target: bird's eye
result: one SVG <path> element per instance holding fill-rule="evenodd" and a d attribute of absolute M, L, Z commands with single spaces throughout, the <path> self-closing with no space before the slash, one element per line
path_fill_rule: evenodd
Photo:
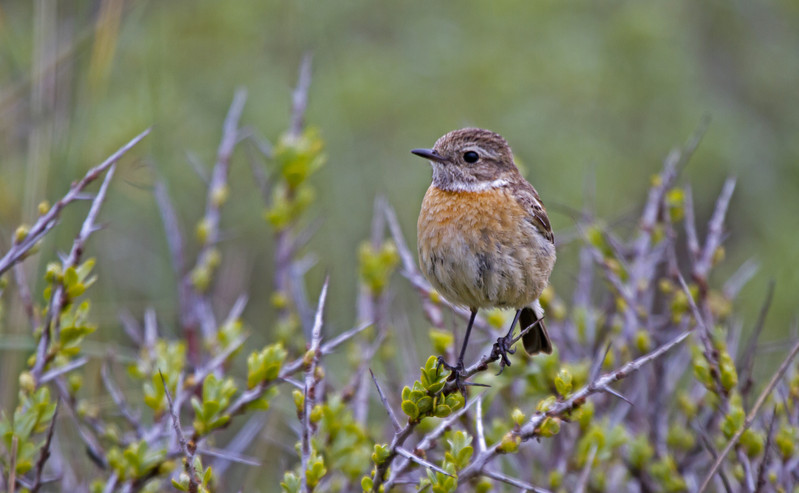
<path fill-rule="evenodd" d="M 464 153 L 463 157 L 464 161 L 471 164 L 475 163 L 479 160 L 479 156 L 476 152 L 472 151 L 469 151 Z"/>

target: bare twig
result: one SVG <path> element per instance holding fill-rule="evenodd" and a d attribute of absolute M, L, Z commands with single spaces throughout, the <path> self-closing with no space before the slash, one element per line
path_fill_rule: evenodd
<path fill-rule="evenodd" d="M 421 458 L 414 455 L 401 447 L 397 447 L 398 454 L 403 456 L 411 461 L 450 477 L 455 477 L 444 470 L 437 466 Z"/>
<path fill-rule="evenodd" d="M 247 97 L 246 89 L 238 89 L 235 94 L 223 124 L 222 137 L 217 152 L 216 162 L 213 168 L 207 192 L 205 213 L 203 219 L 205 230 L 204 239 L 193 270 L 208 265 L 219 239 L 220 210 L 227 194 L 227 182 L 232 154 L 238 139 L 239 122 Z M 216 322 L 210 302 L 206 294 L 198 291 L 193 282 L 190 270 L 182 280 L 188 297 L 186 301 L 189 307 L 182 322 L 188 340 L 190 360 L 197 363 L 197 345 L 194 329 L 199 326 L 205 339 L 212 340 L 217 328 Z"/>
<path fill-rule="evenodd" d="M 690 257 L 692 264 L 695 264 L 701 252 L 696 227 L 695 212 L 692 193 L 692 189 L 689 185 L 685 187 L 684 212 L 684 226 L 686 234 L 686 240 L 689 257 Z"/>
<path fill-rule="evenodd" d="M 113 165 L 128 151 L 142 140 L 150 132 L 148 128 L 119 149 L 99 165 L 89 170 L 82 179 L 72 185 L 67 194 L 53 205 L 46 213 L 42 215 L 30 229 L 26 237 L 21 241 L 13 245 L 0 260 L 0 275 L 7 270 L 19 260 L 48 232 L 57 224 L 61 211 L 72 202 L 79 199 L 81 193 L 87 185 L 95 180 L 104 172 Z"/>
<path fill-rule="evenodd" d="M 546 418 L 562 416 L 583 403 L 587 397 L 598 392 L 602 392 L 612 383 L 625 378 L 630 374 L 636 371 L 646 364 L 659 357 L 689 337 L 690 332 L 683 333 L 649 353 L 627 363 L 615 371 L 604 375 L 587 385 L 564 400 L 556 403 L 545 412 L 538 412 L 524 425 L 517 431 L 512 432 L 524 440 L 537 436 L 539 428 Z M 499 443 L 498 442 L 477 455 L 468 466 L 461 471 L 458 478 L 464 481 L 480 474 L 488 463 L 498 452 Z"/>
<path fill-rule="evenodd" d="M 185 457 L 185 461 L 184 468 L 189 477 L 189 492 L 193 493 L 197 493 L 200 482 L 197 472 L 194 465 L 194 457 L 196 449 L 196 445 L 192 442 L 188 441 L 183 433 L 180 423 L 179 414 L 179 409 L 176 409 L 163 374 L 159 368 L 159 374 L 161 378 L 165 393 L 168 400 L 170 416 L 172 417 L 173 427 L 181 448 Z"/>
<path fill-rule="evenodd" d="M 318 380 L 316 370 L 321 354 L 320 348 L 322 337 L 323 316 L 329 281 L 326 277 L 319 298 L 308 353 L 311 357 L 305 373 L 304 404 L 301 420 L 302 425 L 301 444 L 301 457 L 302 467 L 300 476 L 303 491 L 309 492 L 313 489 L 308 485 L 306 475 L 311 454 L 311 436 L 314 432 L 311 428 L 310 414 L 316 399 L 315 391 Z"/>
<path fill-rule="evenodd" d="M 377 390 L 382 403 L 394 427 L 395 431 L 399 431 L 402 427 L 394 413 L 391 407 L 388 403 L 386 398 L 373 372 L 370 367 L 369 371 L 373 381 Z"/>
<path fill-rule="evenodd" d="M 478 398 L 475 411 L 475 425 L 477 438 L 478 452 L 484 452 L 486 449 L 486 443 L 484 431 L 483 417 L 482 402 L 482 398 Z"/>
<path fill-rule="evenodd" d="M 706 237 L 705 244 L 696 263 L 694 264 L 693 275 L 703 286 L 706 281 L 707 277 L 710 270 L 716 250 L 721 245 L 723 229 L 723 224 L 732 194 L 735 188 L 736 180 L 732 177 L 727 179 L 717 200 L 714 212 L 708 225 L 708 233 Z"/>
<path fill-rule="evenodd" d="M 754 382 L 752 376 L 754 364 L 754 358 L 757 347 L 757 342 L 765 324 L 765 320 L 773 298 L 775 282 L 771 280 L 768 285 L 766 297 L 760 310 L 758 318 L 753 331 L 746 345 L 742 359 L 740 364 L 739 373 L 742 377 L 740 387 L 742 395 L 746 398 L 750 391 Z"/>
<path fill-rule="evenodd" d="M 55 355 L 49 352 L 51 339 L 58 339 L 60 332 L 60 321 L 62 312 L 69 300 L 62 280 L 56 281 L 51 294 L 50 305 L 43 323 L 42 334 L 37 345 L 36 358 L 31 373 L 38 385 L 46 365 Z M 98 230 L 95 222 L 100 208 L 105 198 L 109 184 L 114 174 L 115 162 L 111 162 L 109 166 L 102 184 L 83 223 L 80 231 L 74 241 L 69 255 L 63 262 L 62 269 L 65 273 L 69 268 L 78 267 L 86 242 L 91 234 Z M 119 150 L 116 154 L 122 155 Z"/>
<path fill-rule="evenodd" d="M 330 354 L 337 347 L 341 344 L 347 341 L 364 330 L 370 327 L 372 323 L 365 322 L 329 340 L 321 347 L 322 354 Z"/>
<path fill-rule="evenodd" d="M 44 384 L 64 374 L 80 367 L 84 365 L 88 362 L 88 358 L 82 357 L 71 361 L 59 367 L 51 369 L 43 374 L 39 381 L 39 385 Z"/>
<path fill-rule="evenodd" d="M 183 240 L 180 229 L 178 218 L 171 200 L 165 183 L 161 180 L 156 180 L 154 187 L 154 193 L 161 216 L 172 261 L 172 266 L 178 278 L 183 275 L 184 263 L 184 251 Z"/>
<path fill-rule="evenodd" d="M 736 445 L 742 434 L 750 427 L 758 412 L 768 396 L 782 377 L 799 350 L 799 341 L 793 347 L 787 356 L 760 395 L 744 421 L 743 425 L 735 434 L 720 453 L 697 492 L 701 493 L 706 490 L 710 482 L 720 467 L 724 459 L 734 445 Z"/>
<path fill-rule="evenodd" d="M 108 361 L 105 361 L 101 369 L 101 375 L 106 389 L 120 412 L 125 418 L 134 428 L 140 437 L 145 433 L 138 416 L 132 411 L 128 405 L 124 395 L 121 390 L 117 387 L 111 374 Z"/>
<path fill-rule="evenodd" d="M 113 472 L 106 482 L 104 489 L 103 488 L 103 493 L 114 493 L 116 487 L 119 480 L 118 472 Z"/>
<path fill-rule="evenodd" d="M 713 460 L 717 460 L 718 454 L 709 436 L 701 426 L 693 426 L 694 430 L 700 438 L 701 443 L 707 452 L 709 453 Z M 723 471 L 719 471 L 719 477 L 726 493 L 733 493 L 732 487 L 727 476 Z"/>
<path fill-rule="evenodd" d="M 20 298 L 26 314 L 31 324 L 31 328 L 35 328 L 39 326 L 40 323 L 38 310 L 36 309 L 24 269 L 23 264 L 17 263 L 14 267 L 14 276 Z M 2 290 L 0 290 L 0 294 L 2 294 Z"/>
<path fill-rule="evenodd" d="M 487 470 L 482 473 L 487 477 L 491 478 L 521 489 L 524 491 L 531 491 L 535 493 L 549 493 L 549 490 L 544 489 L 531 484 L 495 471 Z"/>
<path fill-rule="evenodd" d="M 762 490 L 766 483 L 766 472 L 768 465 L 770 450 L 774 433 L 774 424 L 776 420 L 777 413 L 775 408 L 769 421 L 769 425 L 765 445 L 763 451 L 763 457 L 759 466 L 755 486 L 755 491 L 756 493 Z"/>
<path fill-rule="evenodd" d="M 722 288 L 722 292 L 726 298 L 732 300 L 736 298 L 742 289 L 755 275 L 759 269 L 759 263 L 755 260 L 750 258 L 743 263 L 738 269 L 724 284 Z"/>
<path fill-rule="evenodd" d="M 294 137 L 298 137 L 301 133 L 304 125 L 304 117 L 307 106 L 308 91 L 310 86 L 311 78 L 311 67 L 312 57 L 310 53 L 306 53 L 301 63 L 297 85 L 292 94 L 292 105 L 291 122 L 289 130 L 290 134 Z"/>
<path fill-rule="evenodd" d="M 583 493 L 586 489 L 595 457 L 597 452 L 597 445 L 593 445 L 587 457 L 586 461 L 578 479 L 577 485 L 575 489 L 575 493 Z"/>
<path fill-rule="evenodd" d="M 40 450 L 40 456 L 36 464 L 34 478 L 32 486 L 29 489 L 31 493 L 37 493 L 42 484 L 42 475 L 45 465 L 51 454 L 50 449 L 59 408 L 60 400 L 57 400 L 55 410 L 49 427 L 46 439 Z"/>
<path fill-rule="evenodd" d="M 226 453 L 236 455 L 240 454 L 255 440 L 266 421 L 266 415 L 262 413 L 253 415 L 242 428 L 237 433 L 224 449 Z M 212 465 L 215 477 L 221 478 L 233 460 L 227 457 L 219 457 Z"/>

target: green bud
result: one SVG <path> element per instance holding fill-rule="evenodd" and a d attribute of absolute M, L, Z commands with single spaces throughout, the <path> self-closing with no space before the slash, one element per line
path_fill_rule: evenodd
<path fill-rule="evenodd" d="M 380 465 L 384 463 L 388 458 L 390 454 L 390 450 L 388 444 L 374 444 L 374 451 L 372 455 L 372 460 L 376 465 Z"/>
<path fill-rule="evenodd" d="M 566 368 L 562 368 L 555 379 L 555 386 L 558 393 L 562 396 L 567 396 L 572 390 L 572 377 L 570 372 Z"/>
<path fill-rule="evenodd" d="M 552 490 L 555 490 L 561 488 L 563 484 L 564 476 L 562 472 L 558 470 L 554 469 L 549 472 L 548 479 L 549 485 Z"/>
<path fill-rule="evenodd" d="M 374 481 L 371 477 L 367 476 L 363 476 L 361 481 L 361 485 L 363 492 L 371 492 L 373 488 L 374 482 Z"/>
<path fill-rule="evenodd" d="M 323 410 L 321 405 L 316 404 L 312 409 L 310 414 L 309 419 L 311 423 L 318 423 L 321 419 L 323 414 Z"/>
<path fill-rule="evenodd" d="M 557 398 L 554 396 L 550 396 L 538 402 L 536 410 L 540 412 L 546 412 L 557 402 Z"/>
<path fill-rule="evenodd" d="M 304 409 L 304 402 L 305 398 L 303 392 L 297 389 L 295 389 L 292 394 L 296 410 L 298 414 L 302 413 Z"/>
<path fill-rule="evenodd" d="M 725 416 L 721 424 L 721 430 L 725 437 L 729 440 L 743 427 L 745 416 L 743 409 L 739 406 L 735 406 L 731 405 L 729 412 Z"/>
<path fill-rule="evenodd" d="M 537 431 L 540 436 L 545 437 L 551 437 L 558 434 L 560 430 L 560 419 L 556 417 L 547 417 L 540 426 Z"/>
<path fill-rule="evenodd" d="M 691 450 L 695 445 L 695 435 L 687 427 L 677 424 L 673 424 L 668 431 L 666 441 L 667 445 L 672 449 L 687 451 Z"/>
<path fill-rule="evenodd" d="M 432 327 L 429 331 L 429 338 L 434 351 L 439 354 L 445 354 L 452 345 L 454 341 L 454 337 L 451 331 L 437 329 Z"/>
<path fill-rule="evenodd" d="M 690 396 L 689 394 L 683 391 L 679 391 L 677 397 L 677 402 L 680 409 L 685 415 L 688 421 L 692 420 L 696 416 L 698 409 L 697 405 Z"/>
<path fill-rule="evenodd" d="M 208 218 L 204 218 L 196 225 L 196 235 L 199 242 L 203 244 L 206 243 L 211 232 L 211 223 Z"/>
<path fill-rule="evenodd" d="M 789 460 L 794 456 L 797 440 L 799 437 L 796 429 L 789 425 L 785 425 L 780 427 L 774 438 L 775 444 L 780 452 L 780 454 L 785 461 Z"/>
<path fill-rule="evenodd" d="M 211 202 L 213 206 L 218 208 L 225 203 L 227 199 L 229 194 L 229 190 L 227 186 L 223 185 L 219 185 L 214 188 L 211 193 Z"/>
<path fill-rule="evenodd" d="M 649 438 L 644 434 L 639 434 L 630 442 L 628 459 L 632 468 L 637 471 L 642 471 L 644 468 L 651 460 L 654 455 L 654 449 L 651 444 Z"/>
<path fill-rule="evenodd" d="M 720 354 L 719 360 L 720 372 L 721 373 L 720 380 L 723 388 L 728 392 L 736 386 L 737 386 L 738 380 L 734 362 L 727 351 L 725 351 Z"/>
<path fill-rule="evenodd" d="M 502 328 L 505 324 L 505 319 L 504 315 L 502 311 L 498 309 L 489 310 L 485 316 L 487 323 L 493 327 L 498 328 Z"/>
<path fill-rule="evenodd" d="M 742 434 L 740 438 L 740 443 L 747 455 L 751 458 L 759 456 L 762 452 L 764 447 L 765 441 L 764 435 L 751 429 L 747 429 Z"/>
<path fill-rule="evenodd" d="M 501 453 L 515 453 L 518 449 L 521 439 L 519 436 L 509 432 L 503 436 L 502 440 L 497 450 Z"/>
<path fill-rule="evenodd" d="M 25 240 L 28 235 L 29 231 L 29 227 L 26 225 L 20 225 L 16 230 L 14 236 L 14 243 L 20 243 Z"/>
<path fill-rule="evenodd" d="M 642 329 L 637 331 L 635 335 L 635 345 L 638 352 L 642 354 L 650 351 L 652 346 L 651 336 L 647 330 Z"/>
<path fill-rule="evenodd" d="M 36 388 L 36 383 L 34 378 L 32 374 L 28 371 L 24 371 L 19 374 L 19 381 L 20 389 L 25 392 L 30 394 L 34 392 Z"/>

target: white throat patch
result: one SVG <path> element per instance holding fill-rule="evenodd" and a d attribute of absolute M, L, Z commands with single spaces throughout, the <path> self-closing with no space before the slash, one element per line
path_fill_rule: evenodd
<path fill-rule="evenodd" d="M 489 182 L 480 182 L 470 183 L 458 181 L 448 182 L 445 189 L 449 191 L 472 192 L 480 192 L 492 189 L 504 187 L 510 183 L 506 179 L 497 179 Z"/>

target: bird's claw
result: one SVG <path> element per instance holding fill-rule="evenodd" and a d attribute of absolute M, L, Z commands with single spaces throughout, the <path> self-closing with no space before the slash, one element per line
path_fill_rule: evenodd
<path fill-rule="evenodd" d="M 454 366 L 449 364 L 444 360 L 443 356 L 439 356 L 437 359 L 437 366 L 438 368 L 442 367 L 449 371 L 454 373 L 460 368 L 461 373 L 463 370 L 463 365 L 462 363 L 458 365 Z M 450 379 L 453 378 L 451 374 Z"/>
<path fill-rule="evenodd" d="M 447 381 L 452 381 L 459 392 L 466 398 L 466 387 L 470 386 L 485 387 L 489 387 L 489 385 L 471 382 L 466 381 L 468 377 L 465 373 L 465 368 L 463 362 L 460 362 L 454 366 L 447 363 L 442 357 L 438 357 L 438 366 L 451 371 Z"/>
<path fill-rule="evenodd" d="M 499 375 L 503 372 L 505 367 L 511 366 L 511 362 L 507 354 L 514 354 L 516 350 L 512 346 L 513 340 L 511 335 L 507 336 L 499 337 L 494 345 L 492 349 L 492 360 L 500 359 L 500 369 L 497 375 Z"/>

